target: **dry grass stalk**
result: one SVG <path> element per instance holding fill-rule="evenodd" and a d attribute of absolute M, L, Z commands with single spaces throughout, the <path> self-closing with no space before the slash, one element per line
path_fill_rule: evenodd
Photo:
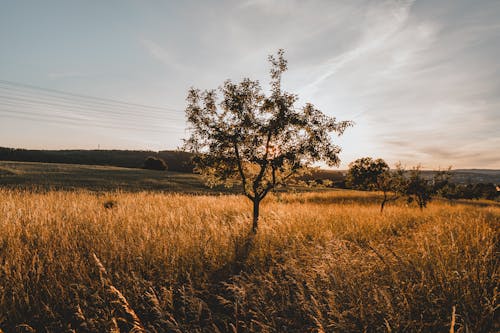
<path fill-rule="evenodd" d="M 249 204 L 239 196 L 197 196 L 151 193 L 105 193 L 121 203 L 115 210 L 102 207 L 103 194 L 53 191 L 42 193 L 0 189 L 0 327 L 7 332 L 15 332 L 18 325 L 25 324 L 37 331 L 127 331 L 135 327 L 140 331 L 161 332 L 165 327 L 171 332 L 230 332 L 234 327 L 240 332 L 301 332 L 305 331 L 346 332 L 369 330 L 380 332 L 462 330 L 478 332 L 497 332 L 500 328 L 494 324 L 499 312 L 500 269 L 498 264 L 500 231 L 500 207 L 492 203 L 483 207 L 472 202 L 452 204 L 436 201 L 423 211 L 398 203 L 389 207 L 383 216 L 378 214 L 378 194 L 349 191 L 299 194 L 281 194 L 279 200 L 271 197 L 263 203 L 261 227 L 247 251 L 244 241 L 250 227 Z"/>

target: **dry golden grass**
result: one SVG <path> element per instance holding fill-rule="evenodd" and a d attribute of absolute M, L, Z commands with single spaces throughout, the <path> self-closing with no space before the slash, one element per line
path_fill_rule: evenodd
<path fill-rule="evenodd" d="M 35 193 L 0 189 L 0 331 L 83 332 L 359 332 L 444 331 L 448 332 L 493 332 L 499 329 L 498 322 L 499 295 L 500 207 L 436 202 L 423 211 L 402 204 L 390 206 L 380 215 L 376 194 L 346 191 L 281 195 L 263 201 L 260 230 L 254 238 L 249 238 L 251 204 L 243 196 L 195 196 L 171 194 L 62 192 Z"/>

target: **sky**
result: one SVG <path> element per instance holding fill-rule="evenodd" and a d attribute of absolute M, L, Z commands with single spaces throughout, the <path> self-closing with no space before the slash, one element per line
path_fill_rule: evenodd
<path fill-rule="evenodd" d="M 269 80 L 267 56 L 283 47 L 290 69 L 283 75 L 283 87 L 299 96 L 298 107 L 309 101 L 325 113 L 340 120 L 353 120 L 356 124 L 341 137 L 332 139 L 342 147 L 340 168 L 346 168 L 349 162 L 364 156 L 383 158 L 392 166 L 399 161 L 408 166 L 420 164 L 425 168 L 500 168 L 500 0 L 438 0 L 356 1 L 258 0 L 238 1 L 68 0 L 52 1 L 0 0 L 0 146 L 36 149 L 140 149 L 154 150 L 177 149 L 188 135 L 184 116 L 185 100 L 189 88 L 211 89 L 219 87 L 226 79 L 238 81 L 246 77 L 259 80 L 266 90 Z"/>

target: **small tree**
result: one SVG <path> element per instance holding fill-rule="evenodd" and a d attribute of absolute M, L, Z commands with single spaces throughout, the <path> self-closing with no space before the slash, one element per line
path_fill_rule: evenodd
<path fill-rule="evenodd" d="M 231 187 L 235 182 L 241 183 L 243 193 L 253 202 L 253 218 L 252 231 L 257 232 L 260 202 L 271 190 L 289 181 L 320 160 L 332 166 L 338 165 L 340 148 L 333 143 L 329 133 L 342 134 L 352 123 L 348 121 L 337 122 L 335 118 L 325 115 L 309 103 L 299 109 L 295 107 L 298 96 L 282 90 L 281 81 L 282 74 L 287 70 L 287 62 L 284 58 L 284 53 L 281 49 L 275 57 L 269 55 L 271 83 L 270 96 L 263 94 L 259 82 L 247 78 L 237 85 L 228 79 L 219 89 L 223 99 L 219 102 L 216 90 L 201 91 L 193 88 L 188 92 L 186 113 L 191 133 L 190 137 L 185 141 L 185 149 L 194 153 L 196 168 L 206 179 L 209 185 L 224 184 Z"/>
<path fill-rule="evenodd" d="M 407 184 L 407 180 L 405 176 L 405 170 L 400 163 L 397 163 L 395 169 L 384 173 L 378 178 L 377 185 L 378 189 L 383 192 L 383 199 L 381 203 L 381 212 L 383 212 L 384 207 L 386 203 L 399 199 L 405 192 Z"/>
<path fill-rule="evenodd" d="M 421 166 L 419 165 L 414 167 L 409 171 L 404 190 L 408 203 L 416 201 L 420 209 L 426 208 L 428 202 L 430 202 L 434 196 L 441 195 L 449 198 L 454 195 L 450 192 L 448 196 L 446 193 L 452 190 L 452 184 L 449 182 L 451 177 L 451 167 L 445 170 L 439 170 L 435 172 L 432 178 L 425 178 L 422 173 Z"/>
<path fill-rule="evenodd" d="M 370 157 L 364 157 L 350 163 L 346 181 L 347 185 L 353 188 L 364 190 L 374 190 L 383 192 L 383 199 L 381 203 L 380 211 L 382 212 L 387 202 L 398 200 L 397 199 L 403 194 L 406 182 L 404 175 L 404 170 L 399 163 L 396 166 L 396 170 L 392 171 L 383 159 L 377 159 L 375 160 Z"/>
<path fill-rule="evenodd" d="M 451 166 L 444 170 L 440 170 L 436 171 L 433 177 L 432 182 L 432 191 L 434 195 L 437 194 L 441 194 L 444 190 L 446 188 L 452 183 L 450 183 L 451 175 Z"/>
<path fill-rule="evenodd" d="M 408 203 L 416 201 L 420 209 L 427 207 L 427 203 L 432 200 L 432 188 L 429 183 L 422 175 L 421 166 L 413 167 L 409 172 L 408 182 L 406 188 L 405 194 L 407 195 L 407 199 Z"/>
<path fill-rule="evenodd" d="M 381 176 L 389 172 L 389 167 L 386 162 L 382 159 L 377 159 L 375 160 L 370 157 L 364 157 L 350 163 L 348 173 L 346 178 L 346 182 L 349 186 L 357 189 L 366 190 L 378 190 L 378 184 L 380 180 Z"/>
<path fill-rule="evenodd" d="M 167 170 L 167 165 L 163 159 L 156 157 L 152 156 L 150 156 L 145 159 L 143 166 L 144 169 L 156 170 L 163 171 Z"/>

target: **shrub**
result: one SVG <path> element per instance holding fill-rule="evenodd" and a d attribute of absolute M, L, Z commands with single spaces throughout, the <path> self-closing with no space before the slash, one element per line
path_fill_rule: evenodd
<path fill-rule="evenodd" d="M 154 170 L 158 170 L 163 171 L 168 169 L 166 162 L 163 159 L 152 156 L 150 156 L 145 159 L 143 167 L 145 169 Z"/>

